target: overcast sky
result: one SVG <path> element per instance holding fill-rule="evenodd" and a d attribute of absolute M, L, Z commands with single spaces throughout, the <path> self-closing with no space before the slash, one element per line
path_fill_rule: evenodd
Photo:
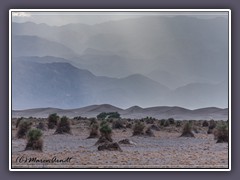
<path fill-rule="evenodd" d="M 59 26 L 71 23 L 82 23 L 86 24 L 91 25 L 108 21 L 111 21 L 132 18 L 137 18 L 143 16 L 167 16 L 186 15 L 201 18 L 229 17 L 227 12 L 12 12 L 12 18 L 13 22 L 25 22 L 46 23 L 46 24 L 55 26 Z"/>

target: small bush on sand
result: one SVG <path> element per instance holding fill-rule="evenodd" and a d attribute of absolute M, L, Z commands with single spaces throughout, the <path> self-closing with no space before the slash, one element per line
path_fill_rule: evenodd
<path fill-rule="evenodd" d="M 37 150 L 42 151 L 43 145 L 43 140 L 41 139 L 42 135 L 42 134 L 41 130 L 37 129 L 32 129 L 28 132 L 27 137 L 27 141 L 28 139 L 27 144 L 25 150 Z"/>
<path fill-rule="evenodd" d="M 184 126 L 182 131 L 182 135 L 179 137 L 194 137 L 194 134 L 192 132 L 192 127 L 191 123 L 187 122 Z"/>
<path fill-rule="evenodd" d="M 105 123 L 101 125 L 100 130 L 101 136 L 105 137 L 106 139 L 112 142 L 112 137 L 111 139 L 112 131 L 111 126 L 110 128 L 108 123 Z"/>
<path fill-rule="evenodd" d="M 218 125 L 216 128 L 216 132 L 215 136 L 216 136 L 215 138 L 217 139 L 217 143 L 229 142 L 229 138 L 228 133 L 229 135 L 228 130 L 228 126 L 225 124 L 220 124 L 222 125 Z"/>
<path fill-rule="evenodd" d="M 68 133 L 66 134 L 71 134 L 71 130 L 70 123 L 69 119 L 65 116 L 63 116 L 60 121 L 54 134 L 63 134 Z"/>
<path fill-rule="evenodd" d="M 112 137 L 112 130 L 110 126 L 109 128 L 109 124 L 105 121 L 102 121 L 100 125 L 100 133 L 101 135 L 98 140 L 95 144 L 95 145 L 102 144 L 106 143 L 113 142 L 111 135 Z"/>
<path fill-rule="evenodd" d="M 18 127 L 17 136 L 17 138 L 25 138 L 28 132 L 31 128 L 32 123 L 26 120 L 22 120 L 24 121 L 21 121 Z"/>
<path fill-rule="evenodd" d="M 143 135 L 144 134 L 144 130 L 145 126 L 144 123 L 140 122 L 136 122 L 133 128 L 133 136 L 139 135 Z"/>
<path fill-rule="evenodd" d="M 57 125 L 59 118 L 59 116 L 55 113 L 51 114 L 50 114 L 48 118 L 48 129 L 54 129 Z"/>
<path fill-rule="evenodd" d="M 99 136 L 99 127 L 98 123 L 95 123 L 91 125 L 90 134 L 88 138 L 98 138 Z"/>

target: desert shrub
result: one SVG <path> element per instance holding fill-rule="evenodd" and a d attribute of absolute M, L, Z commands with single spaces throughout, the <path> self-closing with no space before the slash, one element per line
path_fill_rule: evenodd
<path fill-rule="evenodd" d="M 182 135 L 179 137 L 194 137 L 194 134 L 192 132 L 192 124 L 189 122 L 187 122 L 184 126 L 182 131 Z"/>
<path fill-rule="evenodd" d="M 170 124 L 174 124 L 175 121 L 174 118 L 170 118 L 168 119 L 169 123 Z"/>
<path fill-rule="evenodd" d="M 179 121 L 176 121 L 176 127 L 181 127 L 181 121 L 177 120 Z"/>
<path fill-rule="evenodd" d="M 41 130 L 37 129 L 32 129 L 28 132 L 27 137 L 27 144 L 25 148 L 25 150 L 38 150 L 42 151 L 43 145 L 43 140 L 41 139 L 42 135 L 42 134 Z"/>
<path fill-rule="evenodd" d="M 64 116 L 60 119 L 60 123 L 59 121 L 57 128 L 55 132 L 55 134 L 65 134 L 63 133 L 71 134 L 71 130 L 70 123 L 69 119 L 65 116 Z"/>
<path fill-rule="evenodd" d="M 90 121 L 90 127 L 94 124 L 98 124 L 98 122 L 95 118 L 91 118 Z"/>
<path fill-rule="evenodd" d="M 43 122 L 39 122 L 38 126 L 37 124 L 37 129 L 39 129 L 43 131 L 47 130 L 46 129 L 45 124 Z"/>
<path fill-rule="evenodd" d="M 164 126 L 166 120 L 165 119 L 161 119 L 159 123 L 161 125 L 159 126 Z"/>
<path fill-rule="evenodd" d="M 209 125 L 209 129 L 214 129 L 216 126 L 216 122 L 214 120 L 210 120 Z"/>
<path fill-rule="evenodd" d="M 122 120 L 115 120 L 114 122 L 113 120 L 112 129 L 125 129 L 125 127 Z"/>
<path fill-rule="evenodd" d="M 99 125 L 97 123 L 93 123 L 91 126 L 90 134 L 88 138 L 95 138 L 99 137 Z"/>
<path fill-rule="evenodd" d="M 217 143 L 229 142 L 229 138 L 228 133 L 229 135 L 228 130 L 228 126 L 225 124 L 220 124 L 222 125 L 218 125 L 216 128 L 216 134 L 215 134 L 217 141 Z"/>
<path fill-rule="evenodd" d="M 100 126 L 100 130 L 101 136 L 102 137 L 106 139 L 111 142 L 112 142 L 112 138 L 111 137 L 112 133 L 112 129 L 111 128 L 107 122 L 102 122 Z"/>
<path fill-rule="evenodd" d="M 18 117 L 16 124 L 16 128 L 18 128 L 18 127 L 20 123 L 20 122 L 25 118 L 21 117 L 19 119 Z"/>
<path fill-rule="evenodd" d="M 48 129 L 54 129 L 57 125 L 59 118 L 59 116 L 55 113 L 51 114 L 50 114 L 48 118 Z"/>
<path fill-rule="evenodd" d="M 133 136 L 138 135 L 143 135 L 144 133 L 144 131 L 143 131 L 145 127 L 144 123 L 137 121 L 139 122 L 136 122 L 133 128 Z"/>
<path fill-rule="evenodd" d="M 154 124 L 155 118 L 150 117 L 146 117 L 145 119 L 144 117 L 145 122 L 148 124 Z"/>
<path fill-rule="evenodd" d="M 117 112 L 111 112 L 105 113 L 107 112 L 103 112 L 97 115 L 97 119 L 102 119 L 100 120 L 107 119 L 116 118 L 120 118 L 120 114 Z"/>
<path fill-rule="evenodd" d="M 25 138 L 27 134 L 31 127 L 32 123 L 26 120 L 22 120 L 24 121 L 21 121 L 18 127 L 17 136 L 17 138 Z"/>
<path fill-rule="evenodd" d="M 203 127 L 208 127 L 209 125 L 209 124 L 205 119 L 202 124 Z"/>
<path fill-rule="evenodd" d="M 112 112 L 108 113 L 108 118 L 120 118 L 120 114 L 117 112 Z"/>

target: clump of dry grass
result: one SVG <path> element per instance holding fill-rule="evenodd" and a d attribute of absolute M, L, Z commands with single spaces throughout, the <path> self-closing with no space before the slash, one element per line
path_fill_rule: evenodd
<path fill-rule="evenodd" d="M 217 143 L 229 142 L 229 138 L 228 134 L 229 136 L 228 127 L 226 124 L 220 124 L 222 125 L 218 125 L 216 128 L 215 138 L 217 139 Z"/>
<path fill-rule="evenodd" d="M 179 137 L 195 137 L 193 133 L 192 132 L 192 127 L 191 123 L 188 122 L 184 125 L 181 136 Z"/>
<path fill-rule="evenodd" d="M 18 128 L 17 134 L 17 138 L 25 138 L 28 132 L 31 128 L 32 124 L 33 123 L 26 120 L 22 120 L 19 125 Z"/>
<path fill-rule="evenodd" d="M 136 122 L 133 128 L 133 136 L 139 135 L 143 135 L 144 134 L 144 130 L 145 126 L 144 123 L 137 121 L 139 122 Z"/>
<path fill-rule="evenodd" d="M 28 140 L 25 150 L 37 150 L 42 151 L 43 147 L 43 140 L 41 139 L 42 135 L 42 134 L 41 130 L 37 129 L 32 129 L 28 132 L 27 136 L 27 140 Z"/>
<path fill-rule="evenodd" d="M 72 134 L 71 131 L 70 123 L 69 119 L 65 116 L 63 116 L 58 124 L 57 128 L 54 134 L 66 134 L 64 133 L 68 134 Z"/>
<path fill-rule="evenodd" d="M 55 113 L 51 114 L 50 114 L 48 118 L 48 129 L 53 129 L 57 126 L 59 118 L 59 116 Z"/>
<path fill-rule="evenodd" d="M 95 123 L 91 125 L 90 130 L 90 134 L 88 138 L 98 138 L 99 136 L 99 127 L 98 123 Z"/>

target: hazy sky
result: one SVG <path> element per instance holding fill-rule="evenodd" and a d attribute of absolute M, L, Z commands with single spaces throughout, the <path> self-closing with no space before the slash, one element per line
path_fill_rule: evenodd
<path fill-rule="evenodd" d="M 82 23 L 91 25 L 108 21 L 118 20 L 131 18 L 135 18 L 143 16 L 166 16 L 187 15 L 202 18 L 228 17 L 228 13 L 226 12 L 12 12 L 12 17 L 13 22 L 26 22 L 45 23 L 49 25 L 52 25 L 59 26 L 71 23 Z"/>

